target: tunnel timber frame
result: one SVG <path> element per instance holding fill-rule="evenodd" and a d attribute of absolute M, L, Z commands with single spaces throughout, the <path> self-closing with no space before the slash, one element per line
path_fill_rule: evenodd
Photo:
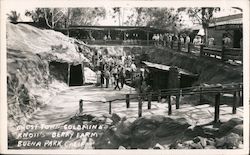
<path fill-rule="evenodd" d="M 60 81 L 62 81 L 68 85 L 69 86 L 81 86 L 85 84 L 84 68 L 84 64 L 82 63 L 75 64 L 71 63 L 63 62 L 52 61 L 50 62 L 49 63 L 49 72 L 50 76 L 51 76 Z M 75 74 L 77 76 L 79 75 L 80 77 L 73 78 L 78 80 L 73 83 L 73 84 L 71 83 L 72 77 Z M 75 71 L 76 71 L 76 73 L 72 73 Z"/>

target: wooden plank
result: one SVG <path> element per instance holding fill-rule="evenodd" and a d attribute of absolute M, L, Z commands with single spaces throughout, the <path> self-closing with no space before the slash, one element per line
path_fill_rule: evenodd
<path fill-rule="evenodd" d="M 241 56 L 235 56 L 225 55 L 225 59 L 236 60 L 243 61 L 243 57 Z"/>
<path fill-rule="evenodd" d="M 215 51 L 203 50 L 204 51 L 202 52 L 207 54 L 220 56 L 223 54 L 220 52 Z"/>

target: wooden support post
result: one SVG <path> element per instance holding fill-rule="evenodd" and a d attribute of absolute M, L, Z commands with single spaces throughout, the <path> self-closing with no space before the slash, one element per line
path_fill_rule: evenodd
<path fill-rule="evenodd" d="M 232 112 L 234 114 L 236 114 L 237 109 L 236 111 L 237 107 L 238 105 L 239 107 L 240 99 L 240 91 L 235 91 L 234 94 L 234 98 Z"/>
<path fill-rule="evenodd" d="M 126 94 L 126 107 L 129 108 L 130 106 L 130 101 L 129 94 Z"/>
<path fill-rule="evenodd" d="M 202 87 L 200 86 L 199 90 L 200 88 L 200 94 L 199 92 L 200 98 L 199 96 L 200 100 L 200 104 L 203 102 L 202 97 Z"/>
<path fill-rule="evenodd" d="M 112 106 L 111 105 L 112 101 L 109 101 L 109 114 L 113 113 L 112 112 L 111 110 Z"/>
<path fill-rule="evenodd" d="M 158 103 L 162 102 L 161 101 L 161 90 L 159 90 L 158 93 Z"/>
<path fill-rule="evenodd" d="M 204 45 L 200 45 L 200 56 L 201 58 L 204 54 L 203 51 Z"/>
<path fill-rule="evenodd" d="M 244 95 L 243 90 L 243 85 L 241 84 L 238 86 L 240 87 L 239 96 L 239 106 L 243 106 L 243 93 Z M 241 89 L 242 89 L 242 90 L 241 91 Z"/>
<path fill-rule="evenodd" d="M 215 123 L 219 122 L 219 115 L 220 101 L 220 93 L 218 93 L 217 95 L 216 93 L 215 100 L 215 110 L 214 121 Z"/>
<path fill-rule="evenodd" d="M 83 111 L 83 100 L 81 98 L 79 101 L 79 113 L 81 114 Z"/>
<path fill-rule="evenodd" d="M 180 96 L 180 95 L 179 91 L 178 94 L 176 96 L 176 109 L 179 109 Z"/>
<path fill-rule="evenodd" d="M 142 101 L 141 96 L 138 96 L 138 117 L 141 117 L 142 115 Z"/>
<path fill-rule="evenodd" d="M 152 97 L 152 93 L 151 91 L 148 95 L 148 109 L 151 109 L 151 105 Z"/>
<path fill-rule="evenodd" d="M 68 72 L 67 83 L 69 87 L 70 84 L 70 64 L 68 64 Z"/>
<path fill-rule="evenodd" d="M 190 47 L 191 49 L 191 43 L 189 41 L 188 46 L 188 53 L 191 53 Z"/>
<path fill-rule="evenodd" d="M 172 110 L 171 99 L 171 95 L 169 95 L 168 98 L 168 115 L 171 115 L 172 114 Z"/>
<path fill-rule="evenodd" d="M 224 44 L 222 47 L 221 60 L 224 61 L 225 61 L 225 49 L 226 51 Z"/>
<path fill-rule="evenodd" d="M 149 46 L 149 32 L 147 30 L 147 46 Z"/>
<path fill-rule="evenodd" d="M 180 52 L 181 52 L 181 42 L 179 40 L 177 46 L 178 44 L 178 48 L 177 51 Z"/>
<path fill-rule="evenodd" d="M 232 113 L 235 114 L 236 114 L 236 107 L 238 100 L 237 92 L 236 90 L 233 94 L 234 98 L 233 102 Z"/>

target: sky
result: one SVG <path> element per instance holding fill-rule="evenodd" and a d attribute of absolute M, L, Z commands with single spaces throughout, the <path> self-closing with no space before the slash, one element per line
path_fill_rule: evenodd
<path fill-rule="evenodd" d="M 25 10 L 33 10 L 36 8 L 32 7 L 27 7 L 25 8 L 17 6 L 12 6 L 11 8 L 7 8 L 6 12 L 8 13 L 9 12 L 12 10 L 14 10 L 20 13 L 20 21 L 31 21 L 33 20 L 29 17 L 26 17 L 25 14 Z M 105 19 L 99 21 L 99 24 L 102 25 L 119 25 L 118 20 L 116 22 L 112 17 L 112 8 L 110 7 L 105 7 L 107 11 L 107 15 Z M 221 11 L 214 14 L 214 17 L 218 17 L 235 14 L 240 13 L 240 11 L 229 7 L 223 7 L 225 8 L 221 8 Z M 187 14 L 183 13 L 182 13 L 184 25 L 186 25 L 186 27 L 190 27 L 194 26 L 192 22 L 190 20 Z M 128 18 L 126 17 L 132 14 L 129 8 L 125 8 L 124 10 L 123 8 L 124 14 L 124 19 Z"/>

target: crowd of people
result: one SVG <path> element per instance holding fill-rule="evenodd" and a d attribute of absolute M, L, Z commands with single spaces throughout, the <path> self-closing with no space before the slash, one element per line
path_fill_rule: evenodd
<path fill-rule="evenodd" d="M 154 41 L 154 45 L 159 46 L 159 45 L 162 46 L 167 46 L 167 44 L 171 43 L 173 41 L 179 41 L 183 44 L 186 44 L 191 42 L 190 36 L 184 33 L 182 34 L 181 34 L 166 33 L 162 34 L 153 34 L 152 40 Z"/>
<path fill-rule="evenodd" d="M 106 88 L 113 87 L 114 87 L 114 90 L 119 90 L 123 89 L 125 82 L 125 78 L 128 77 L 132 77 L 131 73 L 137 69 L 135 64 L 133 62 L 133 58 L 131 55 L 125 56 L 115 56 L 105 55 L 100 52 L 96 52 L 94 56 L 93 55 L 93 60 L 97 77 L 97 79 L 96 86 L 100 86 L 101 88 L 106 87 Z"/>

